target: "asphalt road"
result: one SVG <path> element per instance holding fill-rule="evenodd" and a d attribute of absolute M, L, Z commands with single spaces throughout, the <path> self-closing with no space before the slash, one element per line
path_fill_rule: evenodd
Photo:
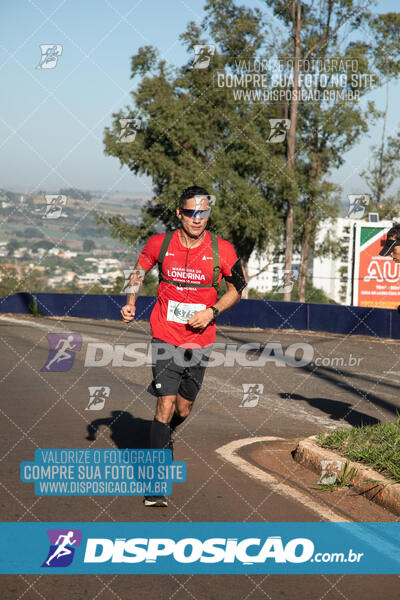
<path fill-rule="evenodd" d="M 145 390 L 151 379 L 151 365 L 124 366 L 122 361 L 131 359 L 124 351 L 128 344 L 150 342 L 150 332 L 148 323 L 136 322 L 128 326 L 116 322 L 10 316 L 0 317 L 2 402 L 1 407 L 1 521 L 323 521 L 327 502 L 320 498 L 321 511 L 294 495 L 283 495 L 222 458 L 216 450 L 236 440 L 272 436 L 294 441 L 303 437 L 338 427 L 395 420 L 400 407 L 400 342 L 356 336 L 351 337 L 305 332 L 219 328 L 216 342 L 231 345 L 226 365 L 210 366 L 191 415 L 179 429 L 175 444 L 175 460 L 186 460 L 188 473 L 187 483 L 175 485 L 168 509 L 145 509 L 140 497 L 36 497 L 32 485 L 19 480 L 20 461 L 32 460 L 35 448 L 84 448 L 147 447 L 149 426 L 154 414 L 155 399 Z M 1 576 L 3 600 L 43 598 L 50 600 L 56 594 L 59 599 L 154 598 L 192 599 L 303 598 L 308 600 L 359 599 L 368 600 L 384 593 L 387 600 L 399 597 L 400 579 L 396 576 L 315 575 L 311 576 L 195 576 L 24 576 Z M 63 372 L 42 372 L 49 353 L 48 333 L 79 333 L 83 342 L 70 369 Z M 335 500 L 335 513 L 351 520 L 398 520 L 392 515 L 362 499 L 352 502 L 351 510 L 340 498 Z M 295 472 L 290 485 L 302 480 L 302 468 L 291 464 L 289 450 L 283 459 L 276 453 L 271 472 Z M 101 410 L 87 410 L 90 396 L 88 387 L 107 387 L 111 391 Z M 252 348 L 246 358 L 243 352 L 236 352 L 246 343 L 260 344 Z M 104 366 L 87 366 L 90 356 Z M 250 384 L 254 385 L 252 397 L 243 395 Z M 95 344 L 103 344 L 103 351 L 92 352 Z M 220 347 L 220 363 L 226 357 Z M 90 423 L 92 437 L 87 440 Z"/>

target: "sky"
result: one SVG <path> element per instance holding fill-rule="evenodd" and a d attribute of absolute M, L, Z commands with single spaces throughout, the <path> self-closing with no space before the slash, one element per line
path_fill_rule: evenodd
<path fill-rule="evenodd" d="M 136 84 L 130 78 L 130 58 L 142 45 L 153 45 L 167 62 L 173 65 L 185 64 L 190 57 L 178 38 L 190 20 L 200 22 L 204 15 L 204 0 L 37 0 L 3 0 L 0 4 L 0 74 L 3 91 L 0 95 L 0 188 L 21 190 L 27 193 L 42 190 L 57 192 L 59 188 L 74 187 L 111 193 L 119 191 L 148 195 L 152 194 L 150 178 L 133 175 L 127 167 L 120 167 L 118 159 L 104 155 L 103 132 L 111 123 L 113 113 L 131 104 L 130 93 Z M 368 166 L 371 144 L 379 142 L 383 123 L 378 123 L 360 143 L 345 154 L 345 165 L 332 173 L 331 180 L 343 186 L 343 194 L 368 192 L 358 173 Z M 40 44 L 62 44 L 62 53 L 54 69 L 37 69 L 41 55 Z M 394 131 L 400 123 L 397 108 L 400 92 L 400 83 L 392 83 L 390 87 L 390 102 L 387 131 Z M 398 11 L 398 0 L 379 0 L 375 11 L 380 12 Z M 385 95 L 383 89 L 369 94 L 368 99 L 374 99 L 379 109 L 384 109 Z M 260 8 L 268 16 L 268 9 L 262 0 L 244 0 L 243 5 Z"/>

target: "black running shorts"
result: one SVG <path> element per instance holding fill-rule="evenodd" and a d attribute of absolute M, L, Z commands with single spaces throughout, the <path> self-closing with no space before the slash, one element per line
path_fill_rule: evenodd
<path fill-rule="evenodd" d="M 146 390 L 156 397 L 179 394 L 186 399 L 190 401 L 194 401 L 201 387 L 209 357 L 212 351 L 212 347 L 192 349 L 177 347 L 171 344 L 165 342 L 157 338 L 152 338 L 152 362 L 153 380 Z"/>

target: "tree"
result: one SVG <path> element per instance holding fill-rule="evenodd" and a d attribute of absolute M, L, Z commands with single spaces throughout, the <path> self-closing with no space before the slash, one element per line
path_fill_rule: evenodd
<path fill-rule="evenodd" d="M 306 285 L 306 297 L 304 301 L 312 303 L 335 304 L 335 302 L 328 297 L 323 290 L 313 287 L 311 283 L 307 280 Z M 262 293 L 250 288 L 249 293 L 249 298 L 254 299 L 265 300 L 282 301 L 284 294 L 280 293 L 270 292 Z M 299 301 L 299 294 L 298 285 L 294 284 L 292 292 L 292 301 Z"/>
<path fill-rule="evenodd" d="M 46 291 L 47 281 L 41 272 L 35 269 L 26 271 L 24 275 L 20 277 L 15 269 L 0 267 L 0 296 L 2 297 L 20 292 L 41 292 Z"/>
<path fill-rule="evenodd" d="M 52 249 L 54 247 L 54 243 L 47 240 L 43 240 L 36 242 L 31 246 L 32 248 L 32 250 L 37 250 L 40 248 L 44 248 L 42 249 L 48 250 Z"/>
<path fill-rule="evenodd" d="M 20 283 L 16 274 L 15 269 L 10 268 L 0 267 L 0 297 L 7 296 L 21 291 L 20 287 Z"/>
<path fill-rule="evenodd" d="M 8 252 L 8 256 L 11 257 L 14 255 L 15 250 L 16 250 L 22 246 L 21 242 L 15 239 L 13 239 L 9 241 L 6 246 Z"/>
<path fill-rule="evenodd" d="M 301 218 L 294 226 L 301 234 L 301 259 L 298 288 L 300 301 L 304 301 L 308 259 L 312 251 L 319 221 L 336 214 L 331 200 L 338 188 L 325 180 L 330 169 L 339 167 L 343 162 L 343 147 L 348 151 L 368 129 L 369 124 L 380 114 L 370 102 L 365 109 L 358 101 L 371 88 L 382 84 L 380 77 L 383 72 L 392 76 L 397 75 L 399 50 L 395 27 L 390 27 L 391 22 L 399 23 L 399 17 L 384 15 L 373 16 L 367 8 L 374 3 L 354 0 L 325 0 L 319 3 L 302 0 L 266 0 L 268 5 L 272 7 L 275 15 L 292 34 L 284 49 L 293 59 L 293 83 L 289 84 L 292 92 L 287 112 L 291 120 L 287 143 L 288 153 L 288 167 L 295 168 L 297 187 L 294 194 L 287 197 L 285 268 L 289 271 L 291 267 L 292 241 L 297 236 L 293 234 L 293 222 L 296 218 L 296 211 Z M 336 91 L 339 75 L 345 75 L 346 97 L 342 100 L 338 94 L 333 100 L 297 102 L 295 93 L 299 77 L 303 82 L 312 60 L 317 66 L 338 56 L 344 61 L 344 68 L 329 74 L 333 77 L 323 87 L 328 92 Z M 322 93 L 321 71 L 317 67 L 314 71 L 317 76 L 313 91 Z M 362 26 L 362 39 L 357 40 L 355 35 Z M 386 59 L 389 49 L 390 65 Z M 296 137 L 296 151 L 294 156 L 294 145 Z M 289 292 L 284 299 L 291 299 Z"/>
<path fill-rule="evenodd" d="M 96 248 L 96 245 L 94 241 L 90 239 L 84 239 L 83 244 L 83 251 L 85 252 L 89 252 L 93 249 Z"/>
<path fill-rule="evenodd" d="M 397 191 L 397 197 L 388 194 L 390 189 L 400 172 L 399 156 L 400 154 L 400 130 L 393 136 L 386 136 L 387 118 L 389 103 L 389 79 L 387 79 L 386 86 L 386 104 L 383 116 L 383 124 L 380 146 L 374 145 L 371 148 L 371 158 L 368 165 L 368 169 L 362 171 L 361 176 L 367 183 L 372 194 L 372 203 L 369 207 L 370 211 L 378 212 L 380 219 L 392 219 L 399 216 L 399 191 Z"/>
<path fill-rule="evenodd" d="M 267 244 L 279 240 L 279 215 L 274 205 L 275 197 L 279 192 L 279 167 L 284 164 L 284 157 L 265 144 L 268 116 L 266 108 L 250 104 L 237 104 L 230 89 L 213 90 L 213 71 L 194 69 L 187 65 L 175 70 L 167 67 L 164 61 L 158 61 L 155 49 L 145 46 L 131 59 L 132 77 L 141 76 L 137 90 L 132 92 L 135 108 L 115 114 L 112 128 L 105 128 L 105 153 L 115 156 L 135 173 L 148 175 L 153 179 L 154 199 L 141 210 L 141 222 L 131 226 L 123 217 L 99 215 L 98 222 L 109 225 L 112 235 L 132 245 L 145 240 L 156 231 L 155 227 L 160 221 L 166 228 L 176 228 L 178 224 L 175 213 L 178 198 L 183 188 L 194 184 L 204 186 L 218 198 L 210 219 L 210 228 L 233 243 L 242 261 L 245 271 L 253 249 L 265 250 Z M 227 15 L 223 14 L 224 6 L 214 2 L 208 5 L 211 15 L 207 26 L 223 51 L 229 43 L 230 53 L 215 54 L 212 61 L 215 68 L 231 68 L 235 58 L 247 47 L 256 51 L 262 40 L 259 12 L 241 7 Z M 119 118 L 141 116 L 142 125 L 133 144 L 119 143 L 120 128 Z M 181 37 L 191 52 L 195 44 L 204 42 L 202 28 L 192 23 Z M 227 40 L 223 38 L 227 18 L 231 34 Z"/>
<path fill-rule="evenodd" d="M 174 69 L 158 58 L 157 51 L 149 46 L 141 47 L 131 60 L 131 77 L 140 77 L 137 88 L 132 94 L 133 105 L 113 115 L 113 124 L 104 131 L 105 154 L 116 157 L 135 174 L 151 176 L 154 198 L 141 211 L 140 219 L 133 226 L 120 216 L 97 215 L 97 223 L 108 226 L 112 235 L 131 245 L 146 241 L 160 223 L 167 228 L 177 227 L 175 209 L 181 189 L 193 184 L 209 187 L 218 199 L 210 218 L 210 228 L 233 243 L 243 263 L 247 279 L 247 263 L 253 250 L 261 253 L 272 246 L 277 254 L 285 251 L 285 271 L 291 271 L 293 247 L 302 250 L 299 283 L 299 299 L 304 302 L 308 261 L 314 248 L 316 232 L 323 221 L 337 215 L 336 201 L 339 188 L 327 179 L 331 170 L 343 164 L 343 147 L 348 151 L 368 129 L 369 124 L 379 115 L 371 102 L 366 107 L 356 102 L 367 90 L 356 77 L 368 74 L 368 60 L 375 59 L 375 73 L 382 72 L 382 48 L 386 36 L 392 40 L 394 56 L 400 52 L 395 47 L 395 28 L 390 29 L 390 20 L 372 17 L 368 9 L 373 0 L 326 0 L 316 3 L 311 0 L 265 0 L 285 29 L 277 37 L 259 10 L 235 5 L 232 0 L 208 0 L 206 7 L 206 16 L 200 25 L 191 21 L 181 38 L 190 52 L 198 44 L 212 43 L 216 49 L 209 64 L 213 68 L 195 69 L 191 63 Z M 240 102 L 228 86 L 219 86 L 219 73 L 231 76 L 251 74 L 251 68 L 238 65 L 239 56 L 258 58 L 286 56 L 294 62 L 291 77 L 277 86 L 278 91 L 291 92 L 282 99 L 258 101 L 254 96 Z M 311 99 L 299 101 L 300 83 L 306 73 L 305 60 L 334 58 L 338 54 L 351 62 L 344 65 L 346 98 L 340 101 Z M 286 143 L 267 144 L 271 118 L 290 119 Z M 122 141 L 120 122 L 122 118 L 141 119 L 141 125 L 132 144 Z M 361 27 L 370 31 L 370 41 L 356 40 L 356 32 Z M 351 59 L 358 59 L 354 81 Z M 314 92 L 324 91 L 319 77 Z M 334 80 L 328 83 L 328 92 L 339 85 Z M 287 233 L 283 244 L 282 229 Z"/>
<path fill-rule="evenodd" d="M 372 158 L 369 163 L 368 170 L 364 170 L 361 175 L 367 183 L 372 193 L 372 204 L 371 209 L 379 213 L 380 218 L 392 219 L 399 216 L 399 202 L 400 190 L 395 196 L 387 194 L 399 173 L 400 130 L 392 136 L 386 136 L 387 118 L 389 103 L 389 83 L 392 78 L 400 76 L 400 50 L 398 40 L 398 33 L 400 26 L 400 13 L 388 13 L 374 17 L 371 21 L 371 27 L 376 39 L 376 44 L 373 51 L 375 62 L 380 73 L 384 75 L 386 86 L 386 104 L 383 116 L 383 125 L 380 146 L 373 145 L 371 149 Z"/>
<path fill-rule="evenodd" d="M 380 218 L 389 220 L 400 216 L 399 205 L 399 189 L 396 195 L 389 194 L 389 190 L 400 174 L 400 166 L 399 162 L 400 150 L 400 130 L 393 136 L 389 136 L 385 139 L 385 127 L 384 125 L 380 146 L 371 146 L 371 158 L 369 162 L 368 169 L 363 171 L 361 175 L 368 185 L 372 196 L 372 203 L 367 209 L 372 212 L 378 212 Z"/>
<path fill-rule="evenodd" d="M 60 195 L 64 195 L 68 197 L 70 197 L 74 199 L 78 199 L 86 201 L 90 201 L 93 197 L 91 193 L 90 192 L 86 192 L 75 188 L 67 188 L 63 189 L 60 189 L 59 192 Z"/>

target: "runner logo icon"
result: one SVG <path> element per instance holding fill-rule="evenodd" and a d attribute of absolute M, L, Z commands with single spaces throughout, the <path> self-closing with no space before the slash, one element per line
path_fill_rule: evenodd
<path fill-rule="evenodd" d="M 42 218 L 49 219 L 58 219 L 62 214 L 63 207 L 66 205 L 67 197 L 64 195 L 46 195 L 46 206 L 45 213 Z M 65 213 L 63 216 L 66 217 Z"/>
<path fill-rule="evenodd" d="M 80 530 L 57 529 L 47 530 L 50 542 L 50 546 L 47 557 L 41 567 L 66 567 L 70 565 L 74 557 L 75 548 L 80 546 L 82 538 L 82 534 Z"/>
<path fill-rule="evenodd" d="M 38 69 L 52 69 L 56 67 L 58 60 L 59 56 L 61 56 L 64 47 L 60 44 L 40 44 L 40 48 L 41 56 L 39 64 L 35 67 Z"/>
<path fill-rule="evenodd" d="M 243 398 L 239 406 L 242 407 L 256 407 L 258 404 L 260 395 L 262 395 L 264 388 L 264 384 L 255 384 L 249 383 L 251 384 L 242 384 L 243 392 Z"/>
<path fill-rule="evenodd" d="M 85 410 L 100 410 L 104 408 L 105 403 L 106 399 L 108 399 L 110 395 L 110 387 L 106 386 L 89 386 L 88 389 L 90 398 L 87 406 Z"/>
<path fill-rule="evenodd" d="M 80 350 L 82 345 L 82 338 L 80 334 L 74 333 L 51 333 L 46 335 L 50 346 L 49 355 L 46 363 L 41 370 L 41 372 L 64 372 L 70 370 L 74 364 L 75 352 Z"/>
<path fill-rule="evenodd" d="M 214 56 L 216 48 L 214 45 L 194 45 L 194 52 L 195 54 L 192 66 L 195 69 L 204 69 L 208 67 L 210 63 L 212 56 Z"/>
<path fill-rule="evenodd" d="M 279 143 L 284 141 L 285 139 L 291 123 L 290 119 L 269 119 L 270 128 L 270 132 L 266 142 L 271 143 Z"/>

